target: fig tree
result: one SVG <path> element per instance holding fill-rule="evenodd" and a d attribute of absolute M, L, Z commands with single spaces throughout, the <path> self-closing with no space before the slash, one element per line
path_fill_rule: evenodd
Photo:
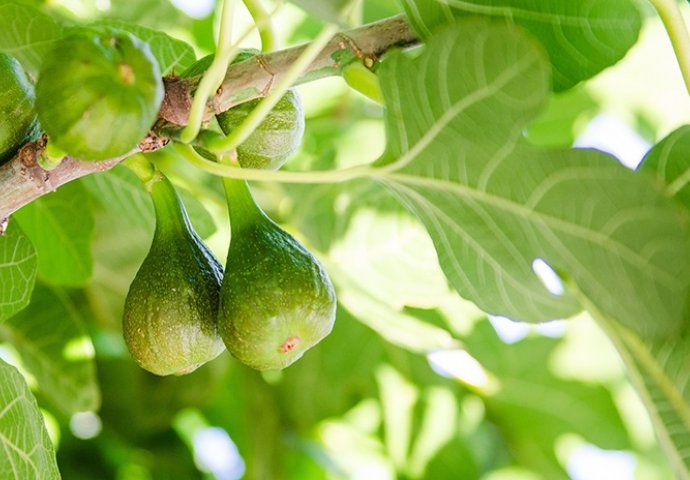
<path fill-rule="evenodd" d="M 194 231 L 184 208 L 171 183 L 161 176 L 153 180 L 150 190 L 156 214 L 156 228 L 150 250 L 131 284 L 125 303 L 123 326 L 124 337 L 131 355 L 141 367 L 157 375 L 186 374 L 219 355 L 225 348 L 217 330 L 217 318 L 220 286 L 222 278 L 222 266 Z"/>
<path fill-rule="evenodd" d="M 35 139 L 40 132 L 34 107 L 35 94 L 33 85 L 29 80 L 19 62 L 13 57 L 4 53 L 0 52 L 0 164 L 4 163 L 12 157 L 20 146 L 27 141 Z"/>
<path fill-rule="evenodd" d="M 331 332 L 335 320 L 336 299 L 333 287 L 326 272 L 318 260 L 294 238 L 267 217 L 254 201 L 246 181 L 225 180 L 231 219 L 231 239 L 221 293 L 219 313 L 219 331 L 229 352 L 245 364 L 258 370 L 279 369 L 285 368 L 301 357 L 310 348 Z"/>
<path fill-rule="evenodd" d="M 36 88 L 36 103 L 39 119 L 51 142 L 69 155 L 86 160 L 104 160 L 125 154 L 134 148 L 145 136 L 155 121 L 164 93 L 160 69 L 147 44 L 127 32 L 108 29 L 85 29 L 71 34 L 58 41 L 43 63 Z"/>

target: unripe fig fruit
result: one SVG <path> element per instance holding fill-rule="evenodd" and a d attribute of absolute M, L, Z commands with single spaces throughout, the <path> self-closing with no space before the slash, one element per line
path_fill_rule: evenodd
<path fill-rule="evenodd" d="M 220 286 L 222 278 L 222 266 L 194 231 L 183 206 L 172 185 L 166 178 L 161 176 L 150 188 L 156 215 L 156 228 L 150 250 L 131 285 L 125 303 L 123 326 L 124 337 L 131 355 L 141 367 L 157 375 L 182 374 L 189 373 L 219 355 L 224 349 L 223 340 L 218 336 L 217 319 Z"/>
<path fill-rule="evenodd" d="M 13 57 L 4 53 L 0 52 L 0 166 L 13 156 L 21 145 L 27 141 L 37 138 L 40 132 L 34 107 L 35 95 L 34 88 L 18 61 Z"/>
<path fill-rule="evenodd" d="M 155 121 L 164 93 L 160 69 L 147 44 L 128 33 L 109 29 L 86 29 L 69 35 L 59 41 L 48 55 L 41 69 L 36 89 L 38 116 L 42 126 L 54 144 L 69 155 L 85 160 L 103 160 L 123 155 L 132 150 L 144 138 Z"/>
<path fill-rule="evenodd" d="M 293 89 L 289 89 L 252 134 L 237 148 L 238 163 L 245 168 L 275 170 L 281 167 L 300 145 L 304 132 L 305 122 L 303 109 L 298 93 Z M 216 116 L 221 128 L 226 135 L 239 126 L 258 104 L 262 99 L 255 99 L 236 106 Z"/>
<path fill-rule="evenodd" d="M 279 369 L 285 368 L 301 357 L 303 353 L 331 332 L 335 319 L 336 299 L 333 287 L 326 272 L 318 260 L 295 239 L 267 217 L 255 203 L 245 181 L 225 180 L 231 219 L 231 240 L 221 292 L 218 327 L 228 351 L 245 364 L 258 370 Z"/>

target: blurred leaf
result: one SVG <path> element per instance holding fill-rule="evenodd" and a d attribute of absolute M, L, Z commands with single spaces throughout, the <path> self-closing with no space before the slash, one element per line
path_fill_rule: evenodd
<path fill-rule="evenodd" d="M 430 38 L 436 27 L 453 21 L 455 17 L 471 15 L 484 15 L 508 20 L 522 26 L 540 41 L 548 53 L 553 67 L 553 83 L 556 91 L 567 90 L 579 82 L 592 77 L 607 67 L 618 62 L 637 41 L 642 22 L 641 15 L 635 2 L 630 0 L 609 0 L 594 7 L 592 3 L 567 0 L 551 0 L 547 2 L 536 0 L 403 0 L 403 4 L 417 32 L 424 38 Z"/>
<path fill-rule="evenodd" d="M 580 308 L 570 294 L 550 294 L 532 269 L 532 262 L 539 257 L 559 271 L 566 272 L 604 312 L 617 312 L 621 321 L 647 335 L 658 335 L 678 329 L 688 287 L 690 276 L 684 267 L 690 260 L 688 229 L 678 212 L 647 176 L 630 172 L 609 157 L 593 150 L 542 150 L 521 142 L 523 125 L 540 110 L 547 96 L 547 67 L 535 46 L 513 26 L 470 20 L 438 32 L 415 60 L 399 54 L 389 58 L 379 71 L 387 102 L 388 149 L 374 174 L 424 223 L 433 238 L 442 268 L 455 288 L 485 311 L 520 320 L 536 321 L 567 317 Z M 420 96 L 417 92 L 432 83 L 437 94 Z M 464 62 L 477 68 L 459 70 L 450 68 L 453 62 Z"/>
<path fill-rule="evenodd" d="M 111 7 L 108 12 L 108 17 L 117 20 L 144 26 L 152 29 L 161 30 L 176 28 L 177 29 L 183 29 L 188 28 L 193 19 L 189 17 L 168 0 L 149 0 L 133 2 L 128 0 L 111 0 Z"/>
<path fill-rule="evenodd" d="M 87 192 L 79 182 L 72 182 L 60 187 L 57 191 L 38 198 L 15 213 L 15 217 L 36 248 L 38 255 L 38 271 L 41 278 L 53 284 L 77 287 L 85 285 L 92 275 L 91 241 L 94 225 L 93 215 Z"/>
<path fill-rule="evenodd" d="M 143 228 L 152 233 L 154 226 L 154 212 L 150 197 L 144 188 L 142 183 L 131 170 L 121 164 L 111 170 L 85 177 L 82 182 L 93 198 L 109 212 L 127 221 L 130 225 Z"/>
<path fill-rule="evenodd" d="M 399 471 L 405 468 L 412 435 L 413 419 L 413 408 L 418 399 L 418 389 L 389 365 L 384 365 L 377 368 L 376 375 L 379 387 L 384 422 L 385 442 L 388 453 L 393 463 Z"/>
<path fill-rule="evenodd" d="M 505 344 L 500 341 L 489 323 L 485 321 L 478 324 L 466 343 L 468 350 L 486 368 L 496 376 L 501 387 L 498 392 L 484 397 L 487 413 L 502 431 L 519 463 L 540 472 L 550 478 L 569 478 L 555 457 L 554 446 L 560 435 L 571 432 L 602 448 L 622 450 L 630 448 L 630 442 L 610 391 L 602 386 L 558 379 L 550 371 L 547 365 L 559 340 L 542 337 L 531 337 L 514 344 Z"/>
<path fill-rule="evenodd" d="M 329 255 L 329 262 L 356 283 L 356 289 L 367 293 L 376 299 L 397 309 L 407 306 L 423 308 L 435 308 L 443 299 L 443 295 L 449 291 L 446 279 L 438 265 L 438 260 L 433 244 L 420 222 L 401 208 L 383 212 L 361 207 L 353 215 L 347 232 L 332 248 Z"/>
<path fill-rule="evenodd" d="M 138 367 L 129 357 L 104 359 L 98 351 L 98 376 L 102 391 L 102 407 L 99 413 L 112 430 L 122 437 L 134 442 L 148 442 L 155 443 L 157 437 L 170 429 L 173 418 L 181 410 L 187 408 L 201 408 L 214 400 L 226 377 L 227 365 L 227 358 L 220 358 L 198 369 L 193 375 L 158 377 Z M 122 422 L 122 418 L 127 418 L 128 422 Z"/>
<path fill-rule="evenodd" d="M 82 321 L 66 293 L 40 285 L 35 288 L 30 306 L 0 326 L 0 333 L 21 355 L 24 367 L 36 378 L 42 394 L 52 402 L 63 412 L 69 415 L 83 411 L 96 411 L 100 405 L 100 394 L 96 378 L 93 346 L 85 331 Z"/>
<path fill-rule="evenodd" d="M 369 157 L 372 162 L 385 147 L 381 118 L 370 118 L 372 113 L 365 109 L 363 103 L 340 95 L 325 100 L 326 104 L 330 101 L 333 105 L 323 107 L 324 101 L 320 95 L 318 105 L 326 110 L 315 118 L 308 118 L 304 138 L 299 152 L 283 168 L 293 170 L 322 170 L 344 168 L 364 161 Z M 352 181 L 332 185 L 286 184 L 281 186 L 282 190 L 288 193 L 292 201 L 287 221 L 295 225 L 317 249 L 326 252 L 348 229 L 353 216 L 360 208 L 367 208 L 371 210 L 402 212 L 402 207 L 375 183 L 363 181 Z M 380 115 L 377 106 L 376 115 Z"/>
<path fill-rule="evenodd" d="M 148 44 L 159 65 L 162 75 L 168 75 L 174 72 L 179 74 L 185 70 L 196 61 L 196 57 L 193 48 L 185 42 L 171 37 L 165 33 L 138 25 L 116 20 L 98 21 L 96 25 L 106 26 L 129 32 Z"/>
<path fill-rule="evenodd" d="M 450 479 L 454 478 L 466 480 L 477 479 L 482 478 L 472 451 L 468 447 L 467 443 L 461 435 L 456 434 L 454 438 L 441 449 L 431 460 L 425 469 L 425 476 L 420 478 L 435 479 Z"/>
<path fill-rule="evenodd" d="M 16 222 L 12 221 L 4 236 L 0 236 L 0 322 L 5 320 L 24 308 L 29 303 L 35 280 L 37 269 L 37 259 L 35 249 L 29 240 L 23 233 Z"/>
<path fill-rule="evenodd" d="M 178 187 L 177 191 L 181 198 L 184 204 L 191 222 L 195 230 L 200 237 L 204 239 L 209 237 L 216 232 L 217 228 L 213 218 L 201 201 L 196 198 L 193 194 L 184 188 Z"/>
<path fill-rule="evenodd" d="M 36 78 L 44 57 L 52 45 L 53 41 L 60 38 L 62 34 L 60 26 L 50 17 L 33 7 L 26 5 L 21 5 L 5 0 L 0 0 L 0 50 L 17 58 L 30 75 Z"/>
<path fill-rule="evenodd" d="M 118 165 L 112 170 L 95 175 L 91 175 L 83 179 L 85 187 L 98 202 L 112 215 L 116 215 L 125 219 L 129 225 L 141 228 L 151 236 L 155 225 L 155 215 L 152 202 L 149 194 L 145 189 L 142 182 L 126 166 Z M 192 193 L 181 187 L 177 187 L 176 190 L 182 199 L 194 228 L 202 238 L 207 238 L 216 231 L 216 226 L 212 217 L 204 206 Z"/>
<path fill-rule="evenodd" d="M 407 464 L 407 468 L 412 478 L 424 478 L 425 472 L 429 467 L 430 461 L 436 457 L 451 440 L 458 440 L 458 429 L 460 419 L 457 400 L 449 389 L 437 387 L 432 387 L 423 392 L 424 408 L 418 433 L 414 439 Z M 463 475 L 455 474 L 462 478 L 471 478 L 470 472 L 476 470 L 475 459 L 470 455 L 465 456 L 461 461 L 458 457 L 456 452 L 455 460 L 447 465 L 457 469 L 461 466 L 465 471 Z M 426 472 L 426 478 L 446 478 L 446 476 L 429 476 L 429 472 Z M 467 450 L 464 446 L 459 450 Z"/>
<path fill-rule="evenodd" d="M 457 346 L 457 341 L 452 338 L 448 331 L 428 323 L 405 312 L 400 308 L 391 305 L 362 287 L 359 282 L 359 277 L 350 275 L 341 267 L 328 265 L 327 269 L 332 277 L 339 293 L 338 298 L 339 303 L 358 319 L 362 323 L 373 330 L 389 342 L 409 351 L 419 353 L 426 353 L 435 349 L 449 349 Z"/>
<path fill-rule="evenodd" d="M 340 13 L 349 2 L 349 0 L 291 0 L 291 2 L 308 12 L 322 19 L 332 22 L 339 22 L 343 19 Z"/>
<path fill-rule="evenodd" d="M 134 227 L 116 212 L 108 210 L 97 212 L 94 244 L 93 251 L 95 261 L 93 279 L 86 288 L 86 293 L 93 316 L 97 319 L 99 324 L 104 325 L 117 330 L 119 337 L 123 313 L 125 298 L 134 277 L 146 255 L 150 246 L 153 229 L 153 223 L 146 229 Z"/>
<path fill-rule="evenodd" d="M 353 194 L 352 203 L 361 203 L 358 210 L 353 206 L 354 211 L 347 230 L 333 246 L 326 262 L 327 269 L 337 287 L 339 302 L 361 322 L 390 342 L 410 351 L 425 353 L 434 349 L 452 348 L 458 344 L 446 330 L 402 311 L 409 306 L 429 309 L 439 306 L 450 294 L 446 280 L 439 267 L 433 245 L 419 222 L 398 206 L 389 210 L 379 211 L 363 207 L 370 203 Z M 376 207 L 388 208 L 379 203 Z"/>
<path fill-rule="evenodd" d="M 20 373 L 13 367 L 0 360 L 0 443 L 3 453 L 0 457 L 0 478 L 11 480 L 42 479 L 48 480 L 60 479 L 53 446 L 45 428 L 43 417 L 34 398 Z"/>

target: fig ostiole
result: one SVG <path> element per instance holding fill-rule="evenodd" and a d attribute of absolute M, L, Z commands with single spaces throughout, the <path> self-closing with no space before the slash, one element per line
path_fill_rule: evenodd
<path fill-rule="evenodd" d="M 222 271 L 221 264 L 194 231 L 181 201 L 168 179 L 159 175 L 149 183 L 156 216 L 156 228 L 150 250 L 131 284 L 125 303 L 123 323 L 123 332 L 126 343 L 133 358 L 141 367 L 157 375 L 179 375 L 189 373 L 219 355 L 225 349 L 217 327 L 217 318 Z"/>
<path fill-rule="evenodd" d="M 298 241 L 267 217 L 255 202 L 245 181 L 226 179 L 225 184 L 231 218 L 231 239 L 221 291 L 218 326 L 221 335 L 229 352 L 245 364 L 259 370 L 281 369 L 290 365 L 331 332 L 335 320 L 336 298 L 332 283 L 320 262 Z"/>

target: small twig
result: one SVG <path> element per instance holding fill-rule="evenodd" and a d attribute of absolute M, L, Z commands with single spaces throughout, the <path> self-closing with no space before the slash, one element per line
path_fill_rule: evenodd
<path fill-rule="evenodd" d="M 268 52 L 274 50 L 277 46 L 277 41 L 274 29 L 271 22 L 271 15 L 266 10 L 261 3 L 260 0 L 243 0 L 245 6 L 249 12 L 258 28 L 263 52 Z"/>

